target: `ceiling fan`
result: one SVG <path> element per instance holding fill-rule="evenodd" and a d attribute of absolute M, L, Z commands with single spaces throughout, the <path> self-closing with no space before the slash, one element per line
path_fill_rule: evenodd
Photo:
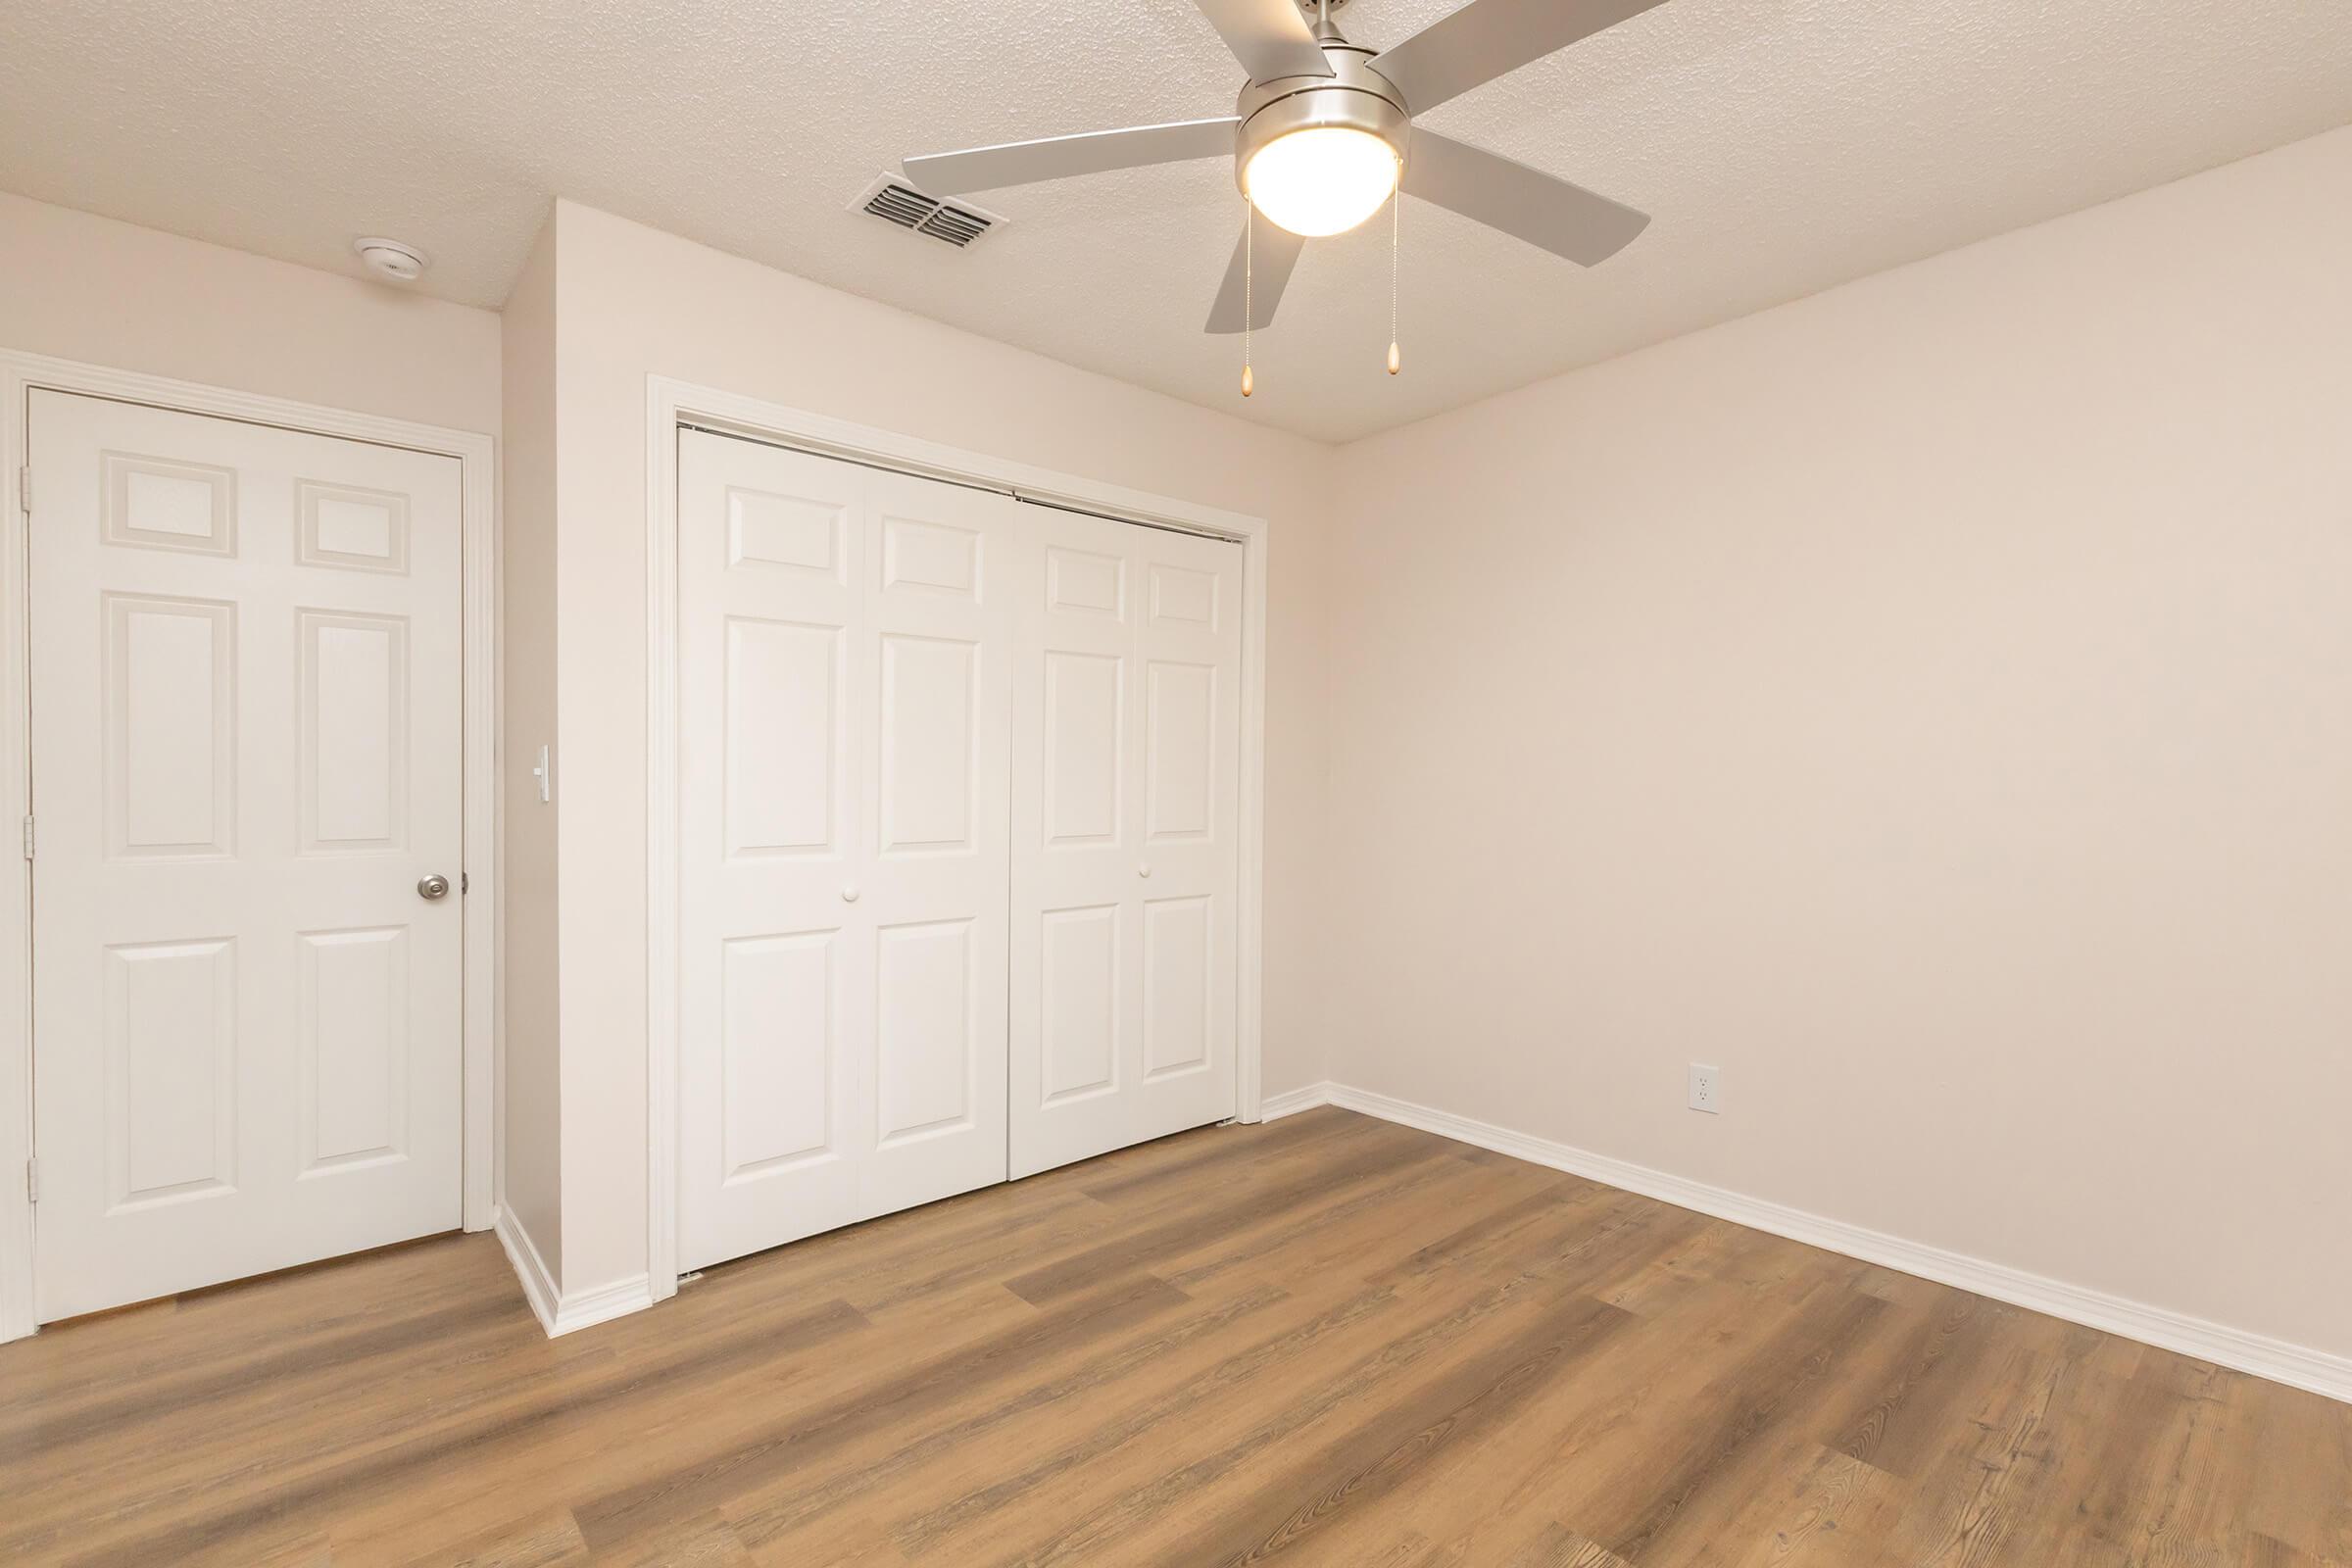
<path fill-rule="evenodd" d="M 1204 327 L 1215 334 L 1267 326 L 1306 239 L 1345 232 L 1370 218 L 1399 188 L 1590 268 L 1630 244 L 1650 220 L 1641 212 L 1527 166 L 1411 124 L 1412 116 L 1661 3 L 1657 0 L 1474 0 L 1396 46 L 1380 51 L 1348 42 L 1329 17 L 1348 0 L 1194 0 L 1250 76 L 1229 116 L 1047 138 L 905 159 L 902 168 L 925 192 L 950 195 L 1150 165 L 1231 155 L 1243 195 L 1275 228 L 1263 237 L 1248 222 Z M 1255 249 L 1267 252 L 1267 287 L 1250 286 Z"/>

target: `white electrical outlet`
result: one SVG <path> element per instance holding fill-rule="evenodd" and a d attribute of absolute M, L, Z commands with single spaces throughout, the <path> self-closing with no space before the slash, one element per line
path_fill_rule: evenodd
<path fill-rule="evenodd" d="M 1688 1102 L 1690 1109 L 1710 1113 L 1720 1113 L 1720 1068 L 1714 1065 L 1691 1062 L 1689 1067 Z"/>

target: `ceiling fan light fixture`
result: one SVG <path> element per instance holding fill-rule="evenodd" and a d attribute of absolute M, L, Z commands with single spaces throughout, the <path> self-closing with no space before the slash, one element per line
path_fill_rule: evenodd
<path fill-rule="evenodd" d="M 1378 212 L 1396 187 L 1401 168 L 1396 149 L 1381 136 L 1352 126 L 1324 124 L 1294 130 L 1257 148 L 1244 167 L 1242 184 L 1252 205 L 1269 220 L 1293 233 L 1307 237 L 1327 237 L 1354 228 Z"/>
<path fill-rule="evenodd" d="M 1585 267 L 1597 265 L 1627 247 L 1650 220 L 1645 214 L 1576 184 L 1414 124 L 1412 117 L 1661 4 L 1665 0 L 1463 0 L 1445 16 L 1385 50 L 1349 43 L 1330 18 L 1345 0 L 1194 0 L 1248 75 L 1230 115 L 1062 135 L 907 158 L 901 167 L 915 186 L 935 197 L 1229 155 L 1248 216 L 1203 328 L 1210 333 L 1247 335 L 1271 319 L 1306 239 L 1356 227 L 1409 183 L 1417 197 Z M 1395 316 L 1396 220 L 1392 205 L 1392 312 Z M 1254 283 L 1256 251 L 1266 252 L 1265 286 Z M 1393 326 L 1390 372 L 1400 368 Z"/>

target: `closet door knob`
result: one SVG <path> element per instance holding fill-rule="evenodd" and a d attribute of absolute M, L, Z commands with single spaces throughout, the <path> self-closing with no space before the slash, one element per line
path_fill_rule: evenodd
<path fill-rule="evenodd" d="M 1139 863 L 1138 870 L 1139 877 L 1148 879 L 1152 874 L 1152 869 L 1149 862 Z"/>
<path fill-rule="evenodd" d="M 845 903 L 857 903 L 859 897 L 859 890 L 854 885 L 845 885 L 842 890 L 841 897 Z"/>

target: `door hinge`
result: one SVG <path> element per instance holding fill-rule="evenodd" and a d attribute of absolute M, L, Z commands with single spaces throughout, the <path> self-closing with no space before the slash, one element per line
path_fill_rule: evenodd
<path fill-rule="evenodd" d="M 32 506 L 29 464 L 20 466 L 20 507 L 23 512 L 29 514 Z"/>
<path fill-rule="evenodd" d="M 28 1201 L 36 1204 L 38 1200 L 37 1158 L 27 1158 L 25 1176 Z"/>
<path fill-rule="evenodd" d="M 35 856 L 35 818 L 29 814 L 23 819 L 23 852 L 24 859 L 31 860 Z"/>

